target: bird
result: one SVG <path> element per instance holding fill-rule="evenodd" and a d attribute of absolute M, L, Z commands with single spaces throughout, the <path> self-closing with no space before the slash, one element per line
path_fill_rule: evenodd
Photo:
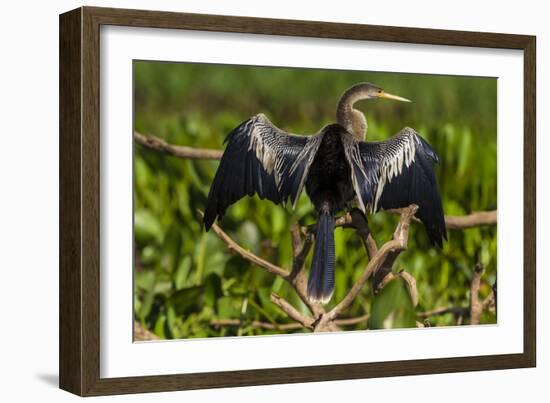
<path fill-rule="evenodd" d="M 338 100 L 336 111 L 336 122 L 324 126 L 318 133 L 311 135 L 297 135 L 278 128 L 261 112 L 241 123 L 228 134 L 224 142 L 226 147 L 210 188 L 203 218 L 204 229 L 208 231 L 216 219 L 221 220 L 229 206 L 246 196 L 258 195 L 260 199 L 267 199 L 276 204 L 287 204 L 289 199 L 294 209 L 304 187 L 318 217 L 312 260 L 308 279 L 307 292 L 309 301 L 325 304 L 329 302 L 334 290 L 335 250 L 334 240 L 335 218 L 341 210 L 350 210 L 355 203 L 364 214 L 373 214 L 382 209 L 395 209 L 417 204 L 416 216 L 423 224 L 431 244 L 440 247 L 447 238 L 441 198 L 433 166 L 441 161 L 433 148 L 412 128 L 406 127 L 385 141 L 373 142 L 366 141 L 368 125 L 365 115 L 354 107 L 357 102 L 372 99 L 389 99 L 406 102 L 411 100 L 386 92 L 378 86 L 364 81 L 349 87 Z"/>

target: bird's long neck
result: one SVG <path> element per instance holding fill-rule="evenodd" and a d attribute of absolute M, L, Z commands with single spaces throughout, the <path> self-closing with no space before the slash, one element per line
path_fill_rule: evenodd
<path fill-rule="evenodd" d="M 359 86 L 354 86 L 347 90 L 340 99 L 337 106 L 337 123 L 344 127 L 349 132 L 358 140 L 361 141 L 365 140 L 368 126 L 366 118 L 362 112 L 354 108 L 353 107 L 355 103 L 363 99 L 369 98 L 364 94 L 363 89 Z"/>

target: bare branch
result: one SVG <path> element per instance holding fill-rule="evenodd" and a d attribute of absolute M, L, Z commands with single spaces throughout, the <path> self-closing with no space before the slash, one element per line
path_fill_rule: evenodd
<path fill-rule="evenodd" d="M 287 301 L 275 293 L 271 293 L 270 300 L 288 315 L 290 318 L 303 325 L 303 327 L 313 329 L 313 324 L 314 320 L 312 318 L 301 313 L 295 308 Z"/>
<path fill-rule="evenodd" d="M 378 246 L 372 234 L 369 234 L 365 242 L 365 245 L 369 259 L 371 258 L 378 253 Z"/>
<path fill-rule="evenodd" d="M 393 264 L 401 252 L 400 250 L 390 252 L 390 253 L 383 264 L 374 272 L 372 283 L 372 288 L 374 293 L 377 294 L 385 285 L 387 283 L 386 278 L 389 277 L 387 280 L 391 280 Z"/>
<path fill-rule="evenodd" d="M 482 264 L 479 263 L 475 266 L 470 288 L 470 324 L 474 325 L 479 323 L 479 322 L 483 307 L 479 299 L 479 293 L 481 282 L 481 277 L 484 271 L 484 268 Z"/>
<path fill-rule="evenodd" d="M 252 326 L 250 327 L 271 330 L 295 330 L 302 329 L 305 327 L 300 323 L 290 323 L 280 324 L 267 322 L 255 321 L 248 322 L 237 319 L 221 319 L 217 320 L 211 320 L 210 325 L 215 327 L 230 326 Z M 335 324 L 341 326 L 350 326 L 366 322 L 369 317 L 368 313 L 364 315 L 350 318 L 338 319 L 334 321 Z"/>
<path fill-rule="evenodd" d="M 392 272 L 390 272 L 386 274 L 383 279 L 378 282 L 375 292 L 377 292 L 385 287 L 389 282 L 393 281 L 396 277 Z"/>
<path fill-rule="evenodd" d="M 259 257 L 253 253 L 245 249 L 238 244 L 228 235 L 215 223 L 211 226 L 217 236 L 226 244 L 229 251 L 239 254 L 240 256 L 273 274 L 281 277 L 285 279 L 289 276 L 289 272 L 286 270 L 263 259 Z"/>
<path fill-rule="evenodd" d="M 483 300 L 482 305 L 482 311 L 484 311 L 486 310 L 490 312 L 495 312 L 495 302 L 494 293 L 492 292 Z"/>
<path fill-rule="evenodd" d="M 300 239 L 299 230 L 294 229 L 290 232 L 293 240 L 293 250 L 294 256 L 293 263 L 293 267 L 291 272 L 270 262 L 243 248 L 228 235 L 215 223 L 211 226 L 216 235 L 226 244 L 229 251 L 236 253 L 245 259 L 264 269 L 273 274 L 281 277 L 293 286 L 299 297 L 310 310 L 315 317 L 321 316 L 325 311 L 321 304 L 311 302 L 307 296 L 307 279 L 302 269 L 313 240 L 311 234 L 307 234 L 300 248 L 298 241 Z M 203 215 L 201 211 L 198 212 Z"/>
<path fill-rule="evenodd" d="M 242 321 L 238 319 L 221 319 L 210 321 L 210 325 L 214 327 L 233 326 L 250 326 L 254 328 L 257 328 L 269 330 L 295 330 L 302 329 L 305 327 L 300 323 L 275 324 L 268 322 L 255 321 L 249 322 Z"/>
<path fill-rule="evenodd" d="M 492 290 L 490 294 L 485 298 L 482 304 L 482 309 L 483 311 L 487 310 L 491 312 L 496 313 L 496 292 L 497 294 L 496 285 L 496 281 L 491 288 L 492 288 Z"/>
<path fill-rule="evenodd" d="M 333 320 L 341 314 L 341 313 L 350 306 L 361 290 L 366 282 L 377 269 L 382 266 L 390 253 L 404 250 L 407 246 L 408 236 L 408 232 L 411 219 L 419 207 L 415 205 L 412 205 L 403 210 L 399 223 L 394 233 L 393 239 L 382 246 L 369 262 L 360 277 L 348 293 L 326 316 L 326 320 Z"/>
<path fill-rule="evenodd" d="M 472 213 L 468 215 L 460 216 L 445 216 L 446 225 L 448 229 L 463 229 L 482 226 L 489 226 L 497 224 L 497 210 L 492 210 L 494 211 L 476 212 Z"/>
<path fill-rule="evenodd" d="M 445 222 L 447 229 L 454 229 L 458 230 L 476 227 L 496 225 L 497 223 L 497 210 L 490 211 L 474 212 L 468 215 L 460 216 L 455 216 L 445 215 Z M 386 211 L 396 214 L 400 214 L 403 209 L 390 209 Z M 416 222 L 421 222 L 421 220 L 416 217 L 412 218 Z"/>
<path fill-rule="evenodd" d="M 313 243 L 313 233 L 306 233 L 303 242 L 300 233 L 300 228 L 298 224 L 294 224 L 291 229 L 291 233 L 293 252 L 293 265 L 291 275 L 292 279 L 296 278 L 303 270 L 305 261 Z"/>
<path fill-rule="evenodd" d="M 494 308 L 496 314 L 498 308 L 497 301 L 498 303 L 497 292 L 497 282 L 496 279 L 492 287 L 492 291 L 494 303 Z"/>
<path fill-rule="evenodd" d="M 373 237 L 368 224 L 367 220 L 365 216 L 361 211 L 357 209 L 353 209 L 349 214 L 351 218 L 350 222 L 342 226 L 347 227 L 351 227 L 355 229 L 356 233 L 363 243 L 363 244 L 370 260 L 378 251 L 378 247 L 376 242 Z"/>
<path fill-rule="evenodd" d="M 458 307 L 441 307 L 431 310 L 423 312 L 418 312 L 417 315 L 422 318 L 427 318 L 433 316 L 438 316 L 448 314 L 450 313 L 456 316 L 469 316 L 470 312 L 468 308 Z"/>
<path fill-rule="evenodd" d="M 492 291 L 482 302 L 479 298 L 479 293 L 481 285 L 481 278 L 484 271 L 483 264 L 479 263 L 475 266 L 473 275 L 470 284 L 470 305 L 468 308 L 462 307 L 441 307 L 429 311 L 416 313 L 420 318 L 426 318 L 433 316 L 444 315 L 450 313 L 455 316 L 457 325 L 463 324 L 464 318 L 470 318 L 470 324 L 475 325 L 479 324 L 481 313 L 486 310 L 495 309 L 495 285 Z"/>
<path fill-rule="evenodd" d="M 180 158 L 195 159 L 220 159 L 223 154 L 223 150 L 206 149 L 184 146 L 178 146 L 167 143 L 165 140 L 151 135 L 144 135 L 134 130 L 134 138 L 136 142 L 147 148 Z"/>
<path fill-rule="evenodd" d="M 415 277 L 409 273 L 403 270 L 399 273 L 399 275 L 405 282 L 407 286 L 408 291 L 411 298 L 412 305 L 415 307 L 418 305 L 418 292 Z"/>
<path fill-rule="evenodd" d="M 301 228 L 297 223 L 291 227 L 291 234 L 293 253 L 293 261 L 292 270 L 286 279 L 294 288 L 300 298 L 315 317 L 322 315 L 325 311 L 322 305 L 312 301 L 308 298 L 307 291 L 307 278 L 304 271 L 304 264 L 313 242 L 313 233 L 306 233 L 303 242 L 300 234 Z"/>
<path fill-rule="evenodd" d="M 375 276 L 373 279 L 373 289 L 376 294 L 385 287 L 388 283 L 396 278 L 401 278 L 405 283 L 413 306 L 416 307 L 419 300 L 417 286 L 415 277 L 411 274 L 403 270 L 402 270 L 396 275 L 391 272 L 391 268 L 392 266 L 386 263 L 384 267 L 388 267 L 389 272 L 377 283 L 376 282 L 376 274 L 382 271 L 383 267 L 380 268 L 375 272 Z M 392 255 L 392 258 L 388 257 L 387 259 L 392 264 L 395 259 Z"/>
<path fill-rule="evenodd" d="M 299 225 L 295 223 L 296 224 L 293 224 L 290 231 L 292 244 L 293 257 L 295 258 L 299 255 L 302 244 L 302 242 Z"/>
<path fill-rule="evenodd" d="M 158 340 L 160 339 L 157 335 L 146 329 L 142 327 L 140 323 L 138 321 L 134 321 L 134 340 L 137 341 L 143 341 Z"/>
<path fill-rule="evenodd" d="M 353 325 L 366 322 L 369 318 L 369 314 L 364 314 L 364 315 L 356 317 L 350 318 L 335 319 L 334 323 L 339 326 Z"/>

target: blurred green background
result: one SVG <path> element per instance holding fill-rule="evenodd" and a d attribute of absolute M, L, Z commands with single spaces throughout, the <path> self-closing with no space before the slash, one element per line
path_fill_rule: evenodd
<path fill-rule="evenodd" d="M 497 208 L 496 153 L 496 79 L 389 73 L 170 63 L 134 61 L 134 107 L 135 129 L 142 133 L 158 136 L 173 144 L 220 149 L 227 133 L 250 116 L 263 111 L 276 126 L 295 133 L 312 134 L 335 119 L 335 105 L 343 91 L 357 82 L 368 81 L 383 87 L 386 91 L 411 99 L 411 104 L 385 100 L 365 101 L 355 106 L 365 112 L 369 123 L 369 140 L 384 140 L 406 126 L 414 127 L 439 153 L 442 163 L 436 169 L 445 211 L 450 216 Z M 237 256 L 228 254 L 225 245 L 211 232 L 203 232 L 197 209 L 202 210 L 219 161 L 192 161 L 164 155 L 136 144 L 134 158 L 135 269 L 134 300 L 135 319 L 162 339 L 180 338 L 271 334 L 283 331 L 253 328 L 251 322 L 289 323 L 289 318 L 268 300 L 274 291 L 307 313 L 306 308 L 288 285 Z M 396 280 L 375 296 L 367 286 L 344 316 L 351 317 L 370 314 L 369 321 L 344 328 L 350 330 L 370 328 L 415 326 L 416 313 L 451 306 L 468 307 L 470 281 L 476 262 L 482 262 L 486 268 L 480 295 L 487 296 L 496 278 L 496 226 L 448 232 L 449 240 L 441 250 L 431 247 L 421 225 L 415 224 L 410 232 L 409 248 L 396 260 L 394 271 L 404 269 L 416 277 L 420 303 L 413 307 L 402 283 Z M 292 260 L 289 227 L 297 221 L 305 225 L 316 221 L 311 205 L 304 191 L 295 211 L 257 198 L 245 198 L 230 207 L 220 226 L 239 243 L 267 260 L 288 268 Z M 335 293 L 328 307 L 342 299 L 367 263 L 364 249 L 353 231 L 337 228 L 336 233 L 337 268 Z M 390 239 L 399 217 L 385 212 L 369 217 L 369 223 L 379 245 Z M 430 326 L 454 325 L 456 321 L 452 314 L 429 317 Z M 211 320 L 240 318 L 241 326 L 212 327 Z M 480 323 L 496 323 L 495 314 L 484 312 Z"/>

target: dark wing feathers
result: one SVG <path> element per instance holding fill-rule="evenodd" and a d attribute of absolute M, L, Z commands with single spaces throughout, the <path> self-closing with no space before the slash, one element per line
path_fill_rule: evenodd
<path fill-rule="evenodd" d="M 446 237 L 446 230 L 442 205 L 433 167 L 433 163 L 439 163 L 439 158 L 431 147 L 417 132 L 410 128 L 405 128 L 388 140 L 383 142 L 355 142 L 355 151 L 351 152 L 348 158 L 352 167 L 352 178 L 355 190 L 364 210 L 367 205 L 373 213 L 381 208 L 385 209 L 402 208 L 414 203 L 419 206 L 416 216 L 423 222 L 430 240 L 435 245 L 442 246 L 443 241 Z"/>
<path fill-rule="evenodd" d="M 221 218 L 228 207 L 246 195 L 251 196 L 257 193 L 260 198 L 270 200 L 276 204 L 284 204 L 290 199 L 292 203 L 296 202 L 302 189 L 305 177 L 313 158 L 309 153 L 315 154 L 319 141 L 316 136 L 299 136 L 287 133 L 277 128 L 262 114 L 258 114 L 242 123 L 230 133 L 225 140 L 227 145 L 209 192 L 204 218 L 205 229 L 209 229 L 217 217 Z"/>

